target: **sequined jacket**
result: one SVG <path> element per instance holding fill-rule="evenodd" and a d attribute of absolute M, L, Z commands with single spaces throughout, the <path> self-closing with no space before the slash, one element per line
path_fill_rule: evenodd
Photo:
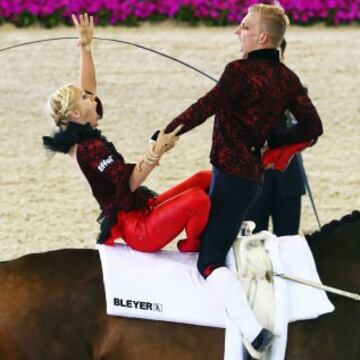
<path fill-rule="evenodd" d="M 103 211 L 107 213 L 115 206 L 126 211 L 132 210 L 135 198 L 135 194 L 130 191 L 129 184 L 129 180 L 135 165 L 133 164 L 125 163 L 124 158 L 118 153 L 111 150 L 101 139 L 88 139 L 78 144 L 76 156 L 79 166 L 86 178 L 92 190 L 93 194 Z"/>
<path fill-rule="evenodd" d="M 98 242 L 102 243 L 106 241 L 110 233 L 111 228 L 115 224 L 117 215 L 119 211 L 123 211 L 127 212 L 135 210 L 149 211 L 148 200 L 157 194 L 146 187 L 140 186 L 136 191 L 132 192 L 129 186 L 129 181 L 135 164 L 125 162 L 121 154 L 116 151 L 116 149 L 100 139 L 88 139 L 78 144 L 76 154 L 77 161 L 92 190 L 94 196 L 98 202 L 102 211 L 100 218 L 101 227 Z"/>
<path fill-rule="evenodd" d="M 323 133 L 322 123 L 316 110 L 296 74 L 279 61 L 279 52 L 273 48 L 250 52 L 248 58 L 231 62 L 227 65 L 217 85 L 205 95 L 169 123 L 165 132 L 173 131 L 180 123 L 185 125 L 179 134 L 183 134 L 206 121 L 209 117 L 215 114 L 210 161 L 214 166 L 228 173 L 253 181 L 261 183 L 263 179 L 263 168 L 259 154 L 259 150 L 268 139 L 271 148 L 286 144 L 314 140 Z M 282 118 L 286 109 L 292 112 L 297 121 L 297 125 L 283 132 L 274 134 L 275 129 Z"/>

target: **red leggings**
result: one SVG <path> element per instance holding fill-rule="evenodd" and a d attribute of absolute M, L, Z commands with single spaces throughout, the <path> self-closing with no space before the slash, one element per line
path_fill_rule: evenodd
<path fill-rule="evenodd" d="M 121 211 L 118 213 L 117 222 L 111 230 L 111 236 L 105 243 L 110 245 L 113 244 L 114 240 L 121 236 L 130 247 L 136 250 L 144 252 L 156 252 L 163 248 L 185 229 L 187 237 L 185 240 L 180 240 L 177 244 L 180 251 L 185 252 L 198 251 L 200 243 L 200 236 L 207 223 L 210 209 L 210 201 L 206 191 L 209 189 L 211 178 L 211 171 L 204 170 L 197 173 L 191 177 L 161 194 L 151 202 L 152 210 L 146 213 L 140 210 L 135 210 L 128 213 Z"/>

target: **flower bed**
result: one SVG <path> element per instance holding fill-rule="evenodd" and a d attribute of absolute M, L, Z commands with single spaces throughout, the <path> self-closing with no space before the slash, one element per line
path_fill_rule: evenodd
<path fill-rule="evenodd" d="M 62 23 L 68 24 L 70 13 L 79 13 L 85 11 L 95 16 L 96 22 L 102 25 L 136 25 L 143 21 L 159 21 L 171 19 L 192 24 L 203 23 L 215 26 L 238 23 L 246 12 L 249 5 L 260 2 L 256 0 L 132 0 L 0 0 L 0 23 L 9 22 L 21 27 L 29 26 L 35 23 L 39 23 L 46 27 L 53 27 Z M 282 4 L 293 23 L 306 25 L 316 22 L 324 22 L 330 25 L 335 25 L 343 23 L 358 22 L 360 18 L 360 0 L 281 0 Z M 270 3 L 266 0 L 261 2 Z"/>

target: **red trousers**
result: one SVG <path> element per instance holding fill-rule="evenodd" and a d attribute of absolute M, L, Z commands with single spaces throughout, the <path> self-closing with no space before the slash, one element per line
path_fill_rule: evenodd
<path fill-rule="evenodd" d="M 151 209 L 148 213 L 141 210 L 135 210 L 127 213 L 120 211 L 117 216 L 117 223 L 113 226 L 110 238 L 104 243 L 111 245 L 114 243 L 115 239 L 120 237 L 133 249 L 144 252 L 156 252 L 163 248 L 185 229 L 187 237 L 185 240 L 180 240 L 177 245 L 180 251 L 184 252 L 197 251 L 200 244 L 200 236 L 207 223 L 210 209 L 210 201 L 206 191 L 209 189 L 211 178 L 211 171 L 204 171 L 199 172 L 155 198 L 150 200 Z"/>

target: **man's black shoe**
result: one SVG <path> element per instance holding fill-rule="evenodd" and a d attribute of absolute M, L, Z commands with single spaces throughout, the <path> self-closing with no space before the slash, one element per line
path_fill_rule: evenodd
<path fill-rule="evenodd" d="M 273 333 L 266 329 L 262 329 L 258 336 L 255 338 L 251 344 L 255 350 L 260 351 L 258 352 L 263 352 L 266 347 L 271 343 L 274 337 Z"/>
<path fill-rule="evenodd" d="M 262 329 L 258 336 L 255 338 L 251 344 L 249 343 L 244 342 L 244 343 L 246 350 L 243 357 L 244 360 L 256 359 L 260 359 L 262 354 L 266 349 L 272 342 L 274 338 L 274 337 L 273 333 L 266 329 Z"/>

